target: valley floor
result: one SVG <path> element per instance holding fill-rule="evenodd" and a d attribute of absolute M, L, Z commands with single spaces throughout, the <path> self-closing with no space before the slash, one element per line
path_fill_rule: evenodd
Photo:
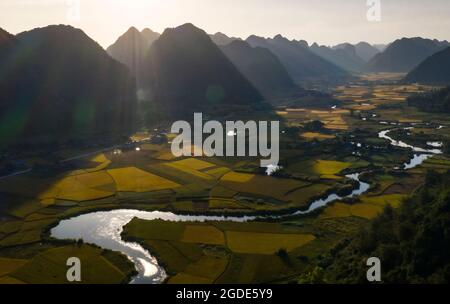
<path fill-rule="evenodd" d="M 159 260 L 169 275 L 167 283 L 243 283 L 296 282 L 306 273 L 311 272 L 324 256 L 344 239 L 352 236 L 390 205 L 395 208 L 423 185 L 427 169 L 445 173 L 450 167 L 450 156 L 444 153 L 428 159 L 419 166 L 407 171 L 401 167 L 413 157 L 412 149 L 394 147 L 386 140 L 379 137 L 379 131 L 390 129 L 395 138 L 417 147 L 432 148 L 430 143 L 448 142 L 450 138 L 450 119 L 448 115 L 423 113 L 405 104 L 407 95 L 431 89 L 420 85 L 396 85 L 388 75 L 364 75 L 360 80 L 334 89 L 334 96 L 343 103 L 334 109 L 318 109 L 277 107 L 277 114 L 284 123 L 280 147 L 282 170 L 273 176 L 266 176 L 259 167 L 259 159 L 249 158 L 173 158 L 169 143 L 153 144 L 145 139 L 154 135 L 147 133 L 137 134 L 132 149 L 115 148 L 73 159 L 64 169 L 55 169 L 54 160 L 67 160 L 87 151 L 53 151 L 52 160 L 40 155 L 28 155 L 23 161 L 32 170 L 0 179 L 0 283 L 66 283 L 66 259 L 73 256 L 81 257 L 86 271 L 83 277 L 84 283 L 127 283 L 134 274 L 134 266 L 124 255 L 79 242 L 56 240 L 50 236 L 50 229 L 64 219 L 100 210 L 133 209 L 148 211 L 165 211 L 182 214 L 245 215 L 272 215 L 307 209 L 311 202 L 330 193 L 348 193 L 356 184 L 345 175 L 356 172 L 362 173 L 361 178 L 371 184 L 370 190 L 359 197 L 336 201 L 314 213 L 273 220 L 239 223 L 226 222 L 182 223 L 133 219 L 124 229 L 123 238 L 138 242 Z M 314 119 L 323 122 L 324 128 L 312 130 L 305 128 Z M 400 132 L 408 127 L 408 132 Z M 168 134 L 169 141 L 174 137 Z"/>

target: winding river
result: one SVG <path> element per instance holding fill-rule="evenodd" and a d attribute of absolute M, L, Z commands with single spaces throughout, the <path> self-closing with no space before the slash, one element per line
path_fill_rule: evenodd
<path fill-rule="evenodd" d="M 426 149 L 410 145 L 402 141 L 398 141 L 387 135 L 394 130 L 386 130 L 379 133 L 379 138 L 385 139 L 390 141 L 391 145 L 394 146 L 403 148 L 410 149 L 414 152 L 414 156 L 409 162 L 404 164 L 402 169 L 407 170 L 412 169 L 420 165 L 425 161 L 435 155 L 438 155 L 443 153 L 441 149 L 437 149 L 443 146 L 443 144 L 439 142 L 432 142 L 426 143 L 434 149 Z M 413 127 L 408 127 L 404 130 L 411 130 Z"/>
<path fill-rule="evenodd" d="M 135 210 L 116 210 L 86 214 L 62 221 L 56 227 L 51 230 L 51 236 L 57 239 L 65 239 L 76 240 L 81 239 L 86 243 L 97 245 L 102 248 L 120 252 L 127 256 L 135 265 L 138 275 L 132 279 L 131 284 L 155 284 L 162 283 L 167 277 L 165 270 L 158 263 L 157 259 L 139 244 L 122 241 L 121 235 L 124 226 L 134 218 L 149 220 L 161 219 L 166 221 L 185 222 L 226 221 L 243 222 L 267 219 L 280 219 L 288 216 L 308 214 L 335 201 L 362 195 L 370 189 L 370 185 L 359 180 L 360 173 L 345 176 L 358 182 L 358 187 L 350 194 L 344 197 L 335 194 L 331 194 L 325 198 L 314 201 L 306 211 L 296 211 L 280 216 L 248 216 L 236 217 L 214 216 L 197 216 L 179 215 L 168 212 L 155 211 L 151 212 Z M 412 149 L 416 153 L 409 163 L 405 163 L 402 169 L 407 170 L 418 166 L 431 156 L 442 153 L 442 151 L 436 148 L 428 150 L 409 145 L 401 141 L 397 141 L 388 136 L 391 130 L 379 132 L 379 137 L 390 141 L 393 146 Z M 439 142 L 432 146 L 437 147 Z"/>

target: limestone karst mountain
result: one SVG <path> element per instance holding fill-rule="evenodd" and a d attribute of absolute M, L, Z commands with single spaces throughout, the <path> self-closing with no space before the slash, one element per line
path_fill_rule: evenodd
<path fill-rule="evenodd" d="M 295 41 L 291 41 L 280 35 L 268 39 L 252 35 L 246 40 L 252 47 L 261 47 L 269 49 L 274 54 L 278 57 L 290 74 L 293 79 L 298 82 L 313 78 L 331 78 L 344 77 L 349 74 L 341 68 L 314 53 L 302 43 Z"/>
<path fill-rule="evenodd" d="M 406 76 L 405 81 L 412 83 L 421 83 L 437 85 L 450 85 L 450 47 L 449 47 L 437 53 L 436 53 L 425 60 L 413 70 Z"/>
<path fill-rule="evenodd" d="M 380 50 L 376 47 L 366 42 L 360 42 L 354 45 L 355 49 L 357 55 L 366 62 L 370 61 L 373 57 L 379 53 L 380 53 Z"/>
<path fill-rule="evenodd" d="M 221 104 L 239 104 L 244 105 L 258 102 L 263 99 L 261 95 L 255 88 L 230 61 L 204 31 L 191 24 L 185 24 L 176 28 L 166 29 L 159 39 L 154 42 L 147 56 L 145 66 L 147 83 L 146 87 L 151 93 L 153 102 L 172 116 L 181 116 L 187 114 L 191 115 L 194 110 Z"/>
<path fill-rule="evenodd" d="M 219 46 L 222 46 L 227 45 L 236 40 L 241 40 L 241 39 L 233 37 L 230 37 L 220 32 L 217 33 L 213 35 L 210 35 L 211 40 L 216 44 Z"/>
<path fill-rule="evenodd" d="M 143 73 L 142 68 L 143 64 L 143 60 L 151 45 L 159 36 L 159 34 L 147 28 L 140 32 L 135 27 L 131 27 L 128 31 L 118 38 L 116 42 L 107 49 L 107 51 L 113 58 L 126 65 L 130 70 L 132 74 L 136 79 L 138 86 L 141 86 L 143 81 L 142 77 Z"/>
<path fill-rule="evenodd" d="M 287 71 L 278 58 L 267 49 L 259 47 L 252 48 L 247 42 L 236 40 L 227 45 L 221 47 L 221 49 L 230 60 L 253 85 L 262 93 L 265 98 L 270 99 L 280 97 L 285 97 L 301 90 L 294 82 Z"/>
<path fill-rule="evenodd" d="M 329 61 L 347 71 L 356 72 L 362 71 L 365 65 L 364 60 L 357 55 L 355 47 L 352 45 L 347 43 L 336 46 L 332 48 L 325 46 L 320 46 L 315 43 L 310 48 L 314 53 Z"/>
<path fill-rule="evenodd" d="M 401 72 L 408 73 L 424 60 L 430 56 L 442 50 L 450 45 L 447 41 L 443 41 L 433 40 L 416 37 L 417 38 L 404 38 L 397 40 L 391 44 L 383 52 L 376 55 L 368 62 L 368 70 L 374 72 Z"/>
<path fill-rule="evenodd" d="M 82 31 L 69 26 L 58 25 L 35 29 L 21 33 L 14 37 L 7 37 L 8 41 L 0 43 L 1 84 L 0 89 L 0 134 L 3 142 L 27 140 L 35 141 L 66 140 L 79 136 L 102 135 L 115 135 L 130 132 L 134 125 L 135 101 L 135 84 L 126 67 L 113 59 L 95 42 Z"/>

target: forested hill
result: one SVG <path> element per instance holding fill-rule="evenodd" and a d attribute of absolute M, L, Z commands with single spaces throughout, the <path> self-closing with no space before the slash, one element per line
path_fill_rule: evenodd
<path fill-rule="evenodd" d="M 411 198 L 404 202 L 400 208 L 395 210 L 390 207 L 386 208 L 383 214 L 373 221 L 370 228 L 361 232 L 353 240 L 342 243 L 333 251 L 330 258 L 331 264 L 323 266 L 326 270 L 328 282 L 345 283 L 367 283 L 366 274 L 368 268 L 365 263 L 369 257 L 379 257 L 382 264 L 382 283 L 396 284 L 409 283 L 448 283 L 450 278 L 450 172 L 440 174 L 430 171 L 427 175 L 426 182 L 422 189 Z"/>
<path fill-rule="evenodd" d="M 408 105 L 416 107 L 425 112 L 446 113 L 450 113 L 450 87 L 439 90 L 435 90 L 428 93 L 418 94 L 411 96 L 407 99 Z"/>
<path fill-rule="evenodd" d="M 428 58 L 424 61 L 406 76 L 405 81 L 411 83 L 421 83 L 439 85 L 446 85 L 450 84 L 450 47 L 449 47 L 435 54 Z"/>

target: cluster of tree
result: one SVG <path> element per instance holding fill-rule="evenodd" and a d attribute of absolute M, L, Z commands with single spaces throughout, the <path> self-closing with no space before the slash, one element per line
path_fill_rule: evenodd
<path fill-rule="evenodd" d="M 405 201 L 399 209 L 395 210 L 391 207 L 387 207 L 381 215 L 373 221 L 370 227 L 362 231 L 352 240 L 347 240 L 338 245 L 323 262 L 320 266 L 326 269 L 328 282 L 347 283 L 367 283 L 366 274 L 368 268 L 365 263 L 369 257 L 379 257 L 382 264 L 382 282 L 390 284 L 411 283 L 448 283 L 450 279 L 450 210 L 450 172 L 442 174 L 430 171 L 427 175 L 424 187 L 413 196 Z"/>
<path fill-rule="evenodd" d="M 304 125 L 303 129 L 306 131 L 319 131 L 323 130 L 324 126 L 325 126 L 324 123 L 318 120 L 314 120 L 314 121 L 309 122 L 305 124 Z"/>
<path fill-rule="evenodd" d="M 407 102 L 409 106 L 414 106 L 425 112 L 434 112 L 439 113 L 443 112 L 447 113 L 450 112 L 450 87 L 448 87 L 438 90 L 434 90 L 428 93 L 416 94 L 408 98 Z"/>

